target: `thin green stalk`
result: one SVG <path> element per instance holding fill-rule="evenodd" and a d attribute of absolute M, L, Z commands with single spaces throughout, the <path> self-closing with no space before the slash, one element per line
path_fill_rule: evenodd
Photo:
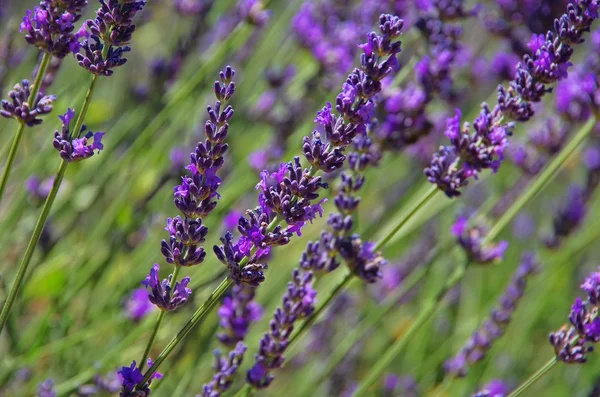
<path fill-rule="evenodd" d="M 59 167 L 51 189 L 47 197 L 28 244 L 23 258 L 19 266 L 16 277 L 12 285 L 7 299 L 0 314 L 0 335 L 6 323 L 10 312 L 16 300 L 18 294 L 23 285 L 23 282 L 33 255 L 45 226 L 47 219 L 60 187 L 69 162 L 65 160 L 62 160 Z M 94 90 L 97 77 L 95 74 L 92 79 L 81 109 L 73 130 L 76 134 L 80 130 Z"/>
<path fill-rule="evenodd" d="M 305 320 L 297 330 L 291 337 L 288 344 L 287 349 L 291 348 L 295 343 L 312 325 L 320 315 L 329 305 L 332 301 L 349 283 L 354 277 L 354 273 L 348 272 L 344 277 L 341 282 L 337 284 L 320 306 Z"/>
<path fill-rule="evenodd" d="M 145 365 L 146 361 L 149 356 L 153 344 L 155 340 L 162 322 L 165 316 L 166 312 L 167 311 L 161 310 L 158 316 L 155 326 L 149 339 L 139 364 L 139 370 L 142 371 Z M 176 265 L 170 284 L 171 290 L 175 284 L 177 278 L 179 274 L 181 267 Z"/>
<path fill-rule="evenodd" d="M 580 129 L 576 135 L 548 165 L 539 175 L 535 181 L 530 185 L 524 193 L 520 195 L 506 212 L 498 220 L 490 230 L 483 243 L 483 245 L 495 239 L 504 228 L 509 224 L 519 211 L 535 197 L 552 179 L 568 158 L 577 148 L 589 134 L 596 122 L 593 117 Z M 448 291 L 460 282 L 465 275 L 468 263 L 456 268 L 442 289 L 436 295 L 434 299 L 428 302 L 406 333 L 399 338 L 394 343 L 377 362 L 360 384 L 353 396 L 357 397 L 366 395 L 368 388 L 376 382 L 384 371 L 405 346 L 407 342 L 426 322 L 436 312 L 442 299 Z"/>
<path fill-rule="evenodd" d="M 378 242 L 376 246 L 376 250 L 380 249 L 388 243 L 396 234 L 411 218 L 415 214 L 421 210 L 438 192 L 437 186 L 432 185 L 423 196 L 420 197 L 408 210 L 399 220 L 385 236 Z"/>
<path fill-rule="evenodd" d="M 443 287 L 433 298 L 429 300 L 421 310 L 418 316 L 411 325 L 408 330 L 393 343 L 376 363 L 361 382 L 358 388 L 353 395 L 354 397 L 366 395 L 368 388 L 375 383 L 394 358 L 399 354 L 408 342 L 432 316 L 440 307 L 440 302 L 449 290 L 453 288 L 463 277 L 466 271 L 469 262 L 465 262 L 454 270 Z"/>
<path fill-rule="evenodd" d="M 516 389 L 507 396 L 509 397 L 518 397 L 547 373 L 559 362 L 556 356 L 550 360 L 542 367 L 528 379 Z"/>
<path fill-rule="evenodd" d="M 0 202 L 2 201 L 6 186 L 7 186 L 8 179 L 11 172 L 18 149 L 19 148 L 26 125 L 21 121 L 19 121 L 19 125 L 11 146 L 8 156 L 7 161 L 0 180 Z M 27 103 L 31 106 L 34 102 L 39 92 L 40 87 L 51 59 L 53 56 L 45 52 L 40 63 Z"/>
<path fill-rule="evenodd" d="M 330 375 L 352 348 L 360 340 L 380 321 L 394 309 L 397 307 L 399 299 L 412 289 L 419 282 L 424 279 L 430 268 L 429 266 L 423 265 L 410 274 L 406 280 L 390 295 L 385 300 L 382 304 L 377 306 L 374 310 L 369 312 L 364 320 L 359 323 L 358 327 L 351 330 L 336 347 L 330 356 L 327 366 L 315 381 L 311 382 L 310 389 L 312 390 L 330 377 Z M 306 390 L 299 395 L 309 395 L 313 392 Z"/>
<path fill-rule="evenodd" d="M 585 139 L 592 130 L 596 122 L 595 117 L 591 117 L 585 125 L 580 129 L 576 135 L 547 166 L 539 175 L 527 189 L 523 195 L 522 193 L 506 212 L 496 221 L 494 225 L 489 231 L 485 242 L 493 241 L 498 235 L 527 203 L 531 201 L 537 194 L 541 192 L 552 179 L 567 159 Z"/>
<path fill-rule="evenodd" d="M 220 300 L 220 299 L 232 284 L 232 282 L 227 276 L 211 294 L 208 298 L 196 311 L 185 325 L 167 345 L 155 360 L 152 366 L 148 369 L 144 375 L 144 379 L 137 385 L 138 389 L 142 388 L 149 380 L 152 375 L 169 355 L 176 346 L 180 342 L 185 338 L 194 327 L 197 324 L 205 317 Z"/>

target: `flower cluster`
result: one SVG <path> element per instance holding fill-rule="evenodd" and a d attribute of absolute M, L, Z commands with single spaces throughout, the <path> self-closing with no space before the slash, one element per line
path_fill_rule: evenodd
<path fill-rule="evenodd" d="M 470 261 L 480 264 L 487 264 L 502 260 L 504 253 L 508 247 L 508 241 L 502 241 L 496 244 L 493 243 L 483 244 L 487 231 L 485 227 L 481 225 L 477 225 L 473 227 L 469 227 L 467 218 L 460 216 L 451 229 L 452 234 L 456 237 L 459 244 L 466 253 Z"/>
<path fill-rule="evenodd" d="M 147 397 L 150 393 L 150 385 L 154 379 L 161 379 L 163 375 L 157 372 L 153 373 L 148 382 L 141 389 L 133 391 L 135 390 L 137 384 L 143 381 L 144 377 L 137 365 L 135 359 L 129 367 L 123 366 L 118 372 L 122 380 L 122 385 L 120 393 L 120 397 Z M 147 363 L 148 367 L 151 367 L 153 363 L 151 359 L 148 359 Z"/>
<path fill-rule="evenodd" d="M 63 58 L 71 52 L 77 52 L 79 49 L 79 42 L 80 32 L 74 32 L 75 29 L 74 24 L 81 18 L 82 10 L 87 3 L 87 0 L 41 0 L 39 7 L 35 7 L 33 11 L 27 10 L 20 26 L 20 31 L 25 32 L 25 38 L 28 43 L 37 47 L 41 50 L 58 58 Z"/>
<path fill-rule="evenodd" d="M 268 387 L 274 378 L 270 371 L 281 367 L 284 362 L 283 354 L 287 347 L 294 328 L 294 323 L 310 315 L 314 310 L 316 291 L 312 288 L 313 272 L 304 273 L 298 269 L 294 269 L 292 276 L 292 282 L 289 283 L 287 292 L 284 296 L 282 306 L 276 309 L 274 316 L 270 323 L 270 331 L 264 335 L 260 342 L 259 349 L 254 366 L 247 372 L 247 382 L 254 387 L 260 389 Z"/>
<path fill-rule="evenodd" d="M 99 0 L 100 6 L 96 13 L 96 18 L 87 20 L 78 34 L 85 38 L 74 52 L 79 65 L 93 74 L 100 76 L 109 76 L 113 74 L 113 69 L 123 65 L 128 60 L 122 56 L 131 49 L 126 44 L 130 41 L 135 28 L 132 20 L 138 12 L 142 10 L 146 3 L 146 0 L 133 0 L 122 2 L 118 0 Z"/>
<path fill-rule="evenodd" d="M 482 390 L 473 395 L 473 397 L 504 397 L 508 395 L 509 391 L 508 387 L 500 380 L 495 379 L 489 382 L 484 386 Z"/>
<path fill-rule="evenodd" d="M 54 387 L 54 383 L 52 379 L 48 379 L 46 380 L 40 384 L 37 390 L 37 396 L 40 397 L 57 397 L 57 393 Z"/>
<path fill-rule="evenodd" d="M 600 272 L 592 272 L 580 287 L 588 294 L 588 299 L 584 301 L 577 297 L 573 305 L 569 316 L 570 326 L 565 325 L 555 332 L 549 335 L 549 340 L 554 349 L 558 359 L 566 363 L 585 363 L 587 360 L 587 353 L 593 350 L 592 344 L 600 341 L 600 318 L 598 318 L 598 307 L 600 304 Z"/>
<path fill-rule="evenodd" d="M 148 298 L 148 292 L 146 288 L 141 287 L 135 289 L 127 299 L 124 303 L 124 309 L 126 316 L 136 322 L 140 321 L 150 313 L 153 311 L 154 307 Z"/>
<path fill-rule="evenodd" d="M 220 319 L 220 325 L 223 331 L 217 335 L 219 341 L 226 346 L 233 347 L 239 342 L 243 341 L 249 329 L 251 323 L 259 320 L 263 312 L 261 305 L 254 301 L 255 292 L 255 288 L 245 285 L 235 285 L 230 296 L 226 297 L 218 311 L 218 315 Z"/>
<path fill-rule="evenodd" d="M 593 21 L 598 18 L 599 0 L 578 0 L 568 4 L 566 13 L 556 20 L 554 28 L 545 35 L 534 35 L 529 44 L 531 55 L 525 54 L 522 62 L 518 64 L 515 76 L 506 90 L 502 85 L 498 89 L 498 103 L 492 110 L 484 103 L 481 113 L 474 123 L 475 133 L 468 134 L 468 124 L 460 132 L 456 127 L 456 117 L 449 120 L 447 135 L 451 141 L 451 146 L 443 147 L 434 155 L 431 165 L 425 169 L 425 174 L 430 182 L 437 185 L 449 198 L 460 195 L 460 187 L 465 186 L 471 177 L 476 177 L 484 169 L 497 170 L 503 158 L 503 149 L 515 123 L 528 121 L 534 114 L 532 103 L 539 102 L 544 95 L 552 90 L 546 86 L 567 77 L 567 69 L 571 65 L 570 59 L 574 51 L 572 46 L 583 42 L 583 34 L 589 31 Z"/>
<path fill-rule="evenodd" d="M 196 397 L 219 397 L 224 392 L 228 390 L 231 386 L 238 368 L 242 364 L 244 355 L 247 347 L 241 342 L 235 346 L 235 349 L 230 352 L 227 357 L 223 357 L 219 351 L 215 351 L 215 363 L 214 368 L 216 373 L 212 380 L 207 384 L 203 386 L 203 394 Z"/>
<path fill-rule="evenodd" d="M 70 124 L 75 115 L 74 109 L 68 109 L 64 115 L 58 116 L 62 124 L 61 131 L 55 131 L 54 135 L 53 146 L 59 153 L 61 158 L 69 162 L 77 162 L 92 157 L 97 149 L 98 154 L 104 147 L 101 141 L 105 133 L 101 132 L 94 133 L 90 131 L 81 138 L 78 138 L 87 130 L 84 124 L 79 131 L 70 131 Z M 93 136 L 93 142 L 88 142 Z"/>
<path fill-rule="evenodd" d="M 0 115 L 6 118 L 14 118 L 28 126 L 34 126 L 42 123 L 40 116 L 50 113 L 52 110 L 52 104 L 56 98 L 54 95 L 44 95 L 39 91 L 32 104 L 29 104 L 29 98 L 31 94 L 31 86 L 28 80 L 23 80 L 20 84 L 16 84 L 12 90 L 8 94 L 9 100 L 2 100 L 1 103 Z"/>
<path fill-rule="evenodd" d="M 192 293 L 191 289 L 187 287 L 190 281 L 190 277 L 186 277 L 173 285 L 173 274 L 170 274 L 167 279 L 160 280 L 159 275 L 160 266 L 155 263 L 146 278 L 142 283 L 146 288 L 150 288 L 151 292 L 148 296 L 149 301 L 155 305 L 161 310 L 166 311 L 173 311 L 184 305 L 188 301 L 189 297 Z"/>
<path fill-rule="evenodd" d="M 109 373 L 105 376 L 96 375 L 93 379 L 93 384 L 86 384 L 79 387 L 77 391 L 79 397 L 90 397 L 99 395 L 110 394 L 114 395 L 120 391 L 122 386 L 122 381 L 121 377 L 118 373 L 113 371 Z"/>
<path fill-rule="evenodd" d="M 483 359 L 495 340 L 499 339 L 503 334 L 506 327 L 510 321 L 512 315 L 525 291 L 528 277 L 537 270 L 538 267 L 532 254 L 527 253 L 523 257 L 521 263 L 504 293 L 499 300 L 499 306 L 492 311 L 491 315 L 480 329 L 476 331 L 465 345 L 457 356 L 449 360 L 445 364 L 445 372 L 461 377 L 465 376 L 468 372 L 469 366 Z"/>
<path fill-rule="evenodd" d="M 198 142 L 194 152 L 190 153 L 190 163 L 186 168 L 191 174 L 182 177 L 182 183 L 174 187 L 174 204 L 182 214 L 168 219 L 165 230 L 169 232 L 169 240 L 161 240 L 161 252 L 167 263 L 182 267 L 189 267 L 202 263 L 206 255 L 202 245 L 209 230 L 203 224 L 202 219 L 216 207 L 219 196 L 217 191 L 221 183 L 217 173 L 224 163 L 224 155 L 229 147 L 225 141 L 228 135 L 229 121 L 234 114 L 231 106 L 224 106 L 231 98 L 236 90 L 233 80 L 235 72 L 229 65 L 219 75 L 219 80 L 214 83 L 213 89 L 217 100 L 214 106 L 207 106 L 208 117 L 204 129 L 206 140 Z M 175 310 L 186 303 L 192 291 L 187 286 L 191 278 L 187 277 L 173 285 L 173 274 L 161 282 L 158 276 L 159 265 L 155 264 L 143 284 L 151 289 L 150 300 L 162 310 L 169 311 Z"/>
<path fill-rule="evenodd" d="M 358 1 L 347 4 L 338 4 L 334 2 L 318 1 L 310 1 L 304 3 L 292 21 L 292 28 L 297 39 L 301 46 L 309 50 L 314 58 L 318 61 L 322 72 L 332 77 L 337 76 L 336 82 L 351 69 L 357 52 L 356 43 L 359 39 L 360 32 L 368 31 L 374 19 L 383 8 L 375 2 Z M 331 23 L 334 19 L 337 23 Z"/>

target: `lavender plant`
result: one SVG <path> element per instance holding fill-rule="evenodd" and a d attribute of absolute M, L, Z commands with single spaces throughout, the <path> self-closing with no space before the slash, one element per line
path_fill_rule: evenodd
<path fill-rule="evenodd" d="M 127 61 L 122 56 L 123 52 L 129 51 L 129 46 L 120 47 L 128 42 L 135 27 L 132 20 L 136 13 L 145 5 L 145 1 L 137 1 L 120 4 L 117 0 L 113 0 L 108 4 L 102 1 L 95 20 L 88 20 L 76 34 L 71 34 L 74 28 L 72 24 L 79 17 L 75 16 L 87 2 L 77 1 L 70 3 L 62 3 L 42 2 L 41 7 L 35 9 L 34 24 L 30 23 L 33 13 L 29 12 L 23 20 L 22 28 L 28 30 L 27 41 L 48 50 L 44 55 L 43 62 L 38 71 L 37 88 L 31 94 L 32 98 L 37 98 L 40 84 L 51 55 L 66 57 L 66 48 L 75 53 L 79 65 L 91 72 L 93 76 L 73 129 L 69 130 L 69 125 L 74 116 L 73 110 L 68 110 L 66 114 L 60 118 L 62 125 L 61 134 L 56 130 L 53 145 L 59 152 L 62 159 L 54 180 L 24 254 L 16 276 L 0 315 L 0 333 L 4 327 L 13 304 L 21 288 L 30 262 L 65 174 L 67 167 L 71 162 L 78 161 L 91 157 L 95 150 L 102 150 L 101 140 L 104 133 L 88 133 L 82 139 L 79 135 L 87 129 L 83 124 L 95 87 L 98 75 L 110 76 L 112 72 L 111 68 L 123 65 Z M 87 38 L 79 42 L 80 37 L 91 37 L 96 43 L 95 50 L 90 50 L 90 44 Z M 15 153 L 22 134 L 18 132 L 12 147 Z M 28 113 L 28 104 L 21 109 L 21 114 Z M 87 141 L 93 134 L 94 141 L 90 146 Z M 82 48 L 91 59 L 80 54 Z M 12 163 L 10 153 L 8 163 Z M 7 176 L 9 167 L 4 171 Z"/>
<path fill-rule="evenodd" d="M 7 301 L 2 313 L 0 395 L 194 395 L 202 396 L 237 395 L 455 395 L 592 394 L 599 388 L 593 370 L 597 302 L 593 299 L 595 272 L 582 284 L 587 294 L 572 305 L 568 324 L 550 335 L 553 353 L 540 341 L 561 312 L 596 252 L 600 232 L 593 222 L 598 206 L 598 31 L 590 33 L 600 7 L 597 0 L 470 2 L 451 0 L 377 2 L 324 0 L 287 2 L 177 0 L 145 3 L 135 0 L 101 0 L 94 18 L 83 22 L 84 3 L 63 0 L 23 3 L 10 0 L 0 5 L 0 85 L 21 80 L 1 109 L 0 129 L 24 128 L 17 155 L 9 139 L 0 144 L 0 153 L 14 158 L 2 191 L 10 193 L 0 208 L 0 244 L 5 260 L 0 266 L 0 296 Z M 56 107 L 60 124 L 53 128 L 51 141 L 23 133 L 47 125 Z M 232 81 L 211 84 L 223 64 L 235 65 L 235 99 Z M 218 100 L 207 113 L 195 111 L 210 87 Z M 528 289 L 534 254 L 544 264 Z M 497 102 L 476 106 L 500 83 Z M 570 364 L 568 376 L 548 372 L 562 362 Z M 57 176 L 47 169 L 59 155 L 61 163 Z M 379 13 L 382 25 L 357 46 L 363 34 L 376 27 Z M 519 252 L 532 251 L 517 268 Z M 235 118 L 225 102 L 235 100 Z M 553 359 L 538 368 L 545 353 Z M 155 260 L 159 243 L 163 262 Z M 534 374 L 518 386 L 527 371 Z"/>

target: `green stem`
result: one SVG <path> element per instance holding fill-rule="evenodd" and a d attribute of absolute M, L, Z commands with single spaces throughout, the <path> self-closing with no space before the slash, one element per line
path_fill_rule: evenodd
<path fill-rule="evenodd" d="M 9 177 L 11 172 L 18 149 L 20 145 L 25 127 L 25 123 L 19 120 L 19 126 L 13 140 L 8 156 L 5 168 L 4 168 L 0 182 L 0 201 L 1 203 Z M 45 75 L 52 56 L 48 53 L 44 53 L 40 64 L 29 96 L 27 102 L 31 107 L 35 100 L 39 92 L 41 84 Z"/>
<path fill-rule="evenodd" d="M 550 360 L 542 367 L 528 379 L 523 383 L 516 389 L 507 396 L 509 397 L 515 397 L 519 396 L 547 373 L 558 363 L 558 359 L 555 357 Z"/>
<path fill-rule="evenodd" d="M 417 285 L 425 276 L 428 272 L 430 267 L 424 264 L 416 270 L 412 272 L 394 292 L 387 297 L 381 305 L 377 305 L 374 310 L 369 312 L 364 320 L 358 326 L 350 331 L 335 348 L 330 356 L 329 361 L 326 368 L 319 376 L 316 381 L 312 382 L 310 386 L 310 391 L 306 390 L 299 395 L 311 395 L 313 390 L 319 385 L 330 377 L 330 375 L 352 348 L 360 340 L 382 319 L 398 306 L 398 300 Z M 432 260 L 428 260 L 429 265 L 433 261 L 433 257 Z"/>
<path fill-rule="evenodd" d="M 548 165 L 522 195 L 518 197 L 512 205 L 494 225 L 490 230 L 483 243 L 483 245 L 495 239 L 504 228 L 509 224 L 519 211 L 535 197 L 552 179 L 568 158 L 591 132 L 596 121 L 593 117 L 580 129 L 576 135 Z M 428 303 L 406 333 L 396 340 L 393 344 L 377 362 L 375 366 L 369 371 L 366 377 L 360 384 L 353 397 L 365 395 L 369 387 L 375 383 L 394 358 L 398 355 L 408 341 L 418 330 L 436 311 L 442 299 L 449 290 L 461 281 L 466 272 L 467 263 L 454 271 L 443 288 L 437 293 L 435 298 Z"/>
<path fill-rule="evenodd" d="M 550 182 L 567 159 L 577 148 L 589 134 L 592 130 L 596 122 L 595 118 L 591 117 L 585 125 L 580 129 L 576 135 L 563 149 L 548 165 L 539 175 L 527 189 L 523 195 L 522 193 L 506 212 L 496 221 L 494 225 L 487 234 L 485 242 L 489 242 L 495 239 L 498 235 L 512 220 L 522 208 L 544 189 L 546 185 Z"/>
<path fill-rule="evenodd" d="M 336 285 L 325 300 L 301 325 L 297 330 L 291 337 L 288 344 L 287 349 L 290 349 L 295 343 L 312 325 L 320 315 L 329 305 L 332 301 L 349 283 L 354 277 L 354 273 L 348 272 L 344 277 L 341 282 Z"/>
<path fill-rule="evenodd" d="M 441 290 L 430 300 L 425 305 L 421 310 L 419 315 L 404 334 L 395 341 L 377 361 L 375 365 L 361 382 L 358 388 L 353 395 L 354 397 L 367 395 L 369 389 L 379 378 L 383 372 L 400 352 L 404 348 L 407 343 L 434 314 L 440 307 L 440 303 L 448 291 L 456 285 L 462 278 L 466 272 L 468 262 L 465 262 L 454 270 Z"/>
<path fill-rule="evenodd" d="M 62 160 L 59 167 L 51 189 L 47 197 L 28 244 L 23 258 L 19 266 L 16 277 L 12 285 L 7 299 L 0 314 L 0 335 L 5 325 L 10 312 L 16 300 L 18 294 L 23 285 L 23 282 L 29 265 L 44 228 L 52 206 L 54 202 L 63 179 L 69 162 L 65 160 Z M 95 74 L 92 79 L 74 128 L 73 132 L 77 134 L 80 130 L 94 90 L 97 76 Z"/>
<path fill-rule="evenodd" d="M 438 192 L 437 186 L 432 185 L 425 194 L 418 199 L 399 220 L 385 236 L 377 243 L 376 248 L 378 250 L 384 247 L 396 234 L 411 218 L 411 217 L 427 204 Z"/>
<path fill-rule="evenodd" d="M 144 379 L 137 385 L 138 389 L 142 388 L 150 379 L 152 375 L 159 367 L 177 345 L 180 342 L 185 338 L 194 327 L 198 323 L 209 313 L 232 284 L 232 282 L 227 276 L 211 294 L 205 302 L 196 311 L 185 325 L 167 345 L 155 360 L 152 366 L 148 369 L 144 375 Z"/>
<path fill-rule="evenodd" d="M 139 370 L 142 371 L 145 365 L 146 361 L 149 356 L 153 344 L 155 340 L 162 322 L 165 316 L 166 312 L 162 310 L 159 314 L 154 328 L 151 335 L 139 364 Z M 171 290 L 173 287 L 179 274 L 181 267 L 176 265 L 170 284 Z"/>

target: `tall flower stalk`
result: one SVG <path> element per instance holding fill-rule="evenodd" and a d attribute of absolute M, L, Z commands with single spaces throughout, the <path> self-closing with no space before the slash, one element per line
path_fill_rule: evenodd
<path fill-rule="evenodd" d="M 229 122 L 233 115 L 233 108 L 227 105 L 235 91 L 234 70 L 229 66 L 219 73 L 219 80 L 215 82 L 213 87 L 216 100 L 216 105 L 207 107 L 208 119 L 204 128 L 206 140 L 198 142 L 194 152 L 190 154 L 190 164 L 186 167 L 192 175 L 182 176 L 182 184 L 174 187 L 174 204 L 183 216 L 179 215 L 173 218 L 168 218 L 166 228 L 170 235 L 169 240 L 161 240 L 161 252 L 167 263 L 175 265 L 174 272 L 161 282 L 158 273 L 161 267 L 156 263 L 142 284 L 151 290 L 148 299 L 161 310 L 136 371 L 140 375 L 149 356 L 152 346 L 167 312 L 177 310 L 187 302 L 192 291 L 188 286 L 191 277 L 186 277 L 178 282 L 177 278 L 182 267 L 191 267 L 203 262 L 206 254 L 202 245 L 209 230 L 203 223 L 203 219 L 215 209 L 219 197 L 218 190 L 222 180 L 216 175 L 224 163 L 224 155 L 228 149 L 228 144 L 224 142 L 228 136 Z M 133 392 L 133 386 L 124 384 L 123 394 Z"/>
<path fill-rule="evenodd" d="M 69 0 L 65 1 L 53 0 L 42 0 L 34 10 L 27 10 L 20 26 L 20 31 L 25 33 L 25 38 L 28 43 L 38 48 L 43 54 L 37 70 L 33 86 L 29 87 L 29 82 L 23 81 L 21 87 L 16 87 L 9 95 L 12 102 L 3 100 L 0 115 L 7 117 L 13 117 L 20 122 L 14 137 L 0 182 L 0 203 L 2 200 L 8 180 L 26 126 L 30 127 L 42 123 L 36 116 L 48 113 L 52 110 L 51 104 L 55 97 L 42 95 L 40 91 L 44 81 L 48 67 L 53 57 L 60 59 L 79 49 L 79 32 L 74 33 L 74 25 L 81 17 L 82 11 L 88 0 Z M 2 327 L 0 322 L 0 332 Z"/>
<path fill-rule="evenodd" d="M 368 42 L 362 45 L 361 68 L 353 71 L 346 80 L 341 93 L 337 96 L 335 109 L 340 116 L 333 114 L 331 104 L 327 104 L 319 114 L 316 120 L 322 127 L 326 142 L 317 131 L 303 139 L 303 151 L 311 166 L 310 170 L 302 167 L 299 157 L 288 163 L 282 163 L 278 171 L 271 174 L 266 170 L 261 173 L 261 181 L 256 185 L 259 192 L 259 206 L 247 211 L 247 217 L 240 218 L 238 229 L 242 235 L 237 242 L 229 231 L 221 239 L 222 245 L 213 247 L 216 256 L 229 270 L 230 276 L 222 282 L 156 359 L 153 366 L 146 371 L 143 381 L 137 384 L 141 389 L 173 349 L 189 332 L 216 304 L 222 295 L 233 283 L 256 286 L 264 281 L 265 258 L 273 246 L 287 244 L 293 233 L 300 234 L 303 227 L 317 216 L 322 215 L 321 201 L 315 202 L 319 197 L 319 191 L 328 185 L 318 176 L 314 176 L 317 170 L 329 173 L 341 168 L 346 158 L 344 151 L 353 141 L 355 137 L 364 135 L 374 106 L 373 97 L 381 91 L 381 80 L 398 69 L 397 55 L 400 51 L 399 35 L 404 21 L 395 16 L 382 14 L 379 21 L 382 36 L 372 33 L 368 35 Z M 278 224 L 284 220 L 288 225 L 284 228 Z"/>
<path fill-rule="evenodd" d="M 68 166 L 71 162 L 77 162 L 88 158 L 103 148 L 101 141 L 103 133 L 88 133 L 84 136 L 80 137 L 86 129 L 83 123 L 93 96 L 98 76 L 111 76 L 113 69 L 126 63 L 127 59 L 122 54 L 130 50 L 128 43 L 135 28 L 132 18 L 144 7 L 146 1 L 134 1 L 122 4 L 115 0 L 109 0 L 110 7 L 103 0 L 94 20 L 87 20 L 77 34 L 70 36 L 69 43 L 58 42 L 38 41 L 38 27 L 45 28 L 43 16 L 50 13 L 36 10 L 34 23 L 32 23 L 30 11 L 24 20 L 32 40 L 41 45 L 52 46 L 64 56 L 70 51 L 74 53 L 79 65 L 91 72 L 93 76 L 73 128 L 69 126 L 75 114 L 70 108 L 64 116 L 59 117 L 62 123 L 62 130 L 55 132 L 53 144 L 62 159 L 50 190 L 37 221 L 5 303 L 0 314 L 0 334 L 6 323 L 10 312 L 23 285 L 25 276 L 35 250 L 40 238 Z M 93 136 L 94 142 L 88 145 L 88 139 Z M 78 0 L 77 5 L 85 4 L 85 1 Z M 41 37 L 47 38 L 42 29 Z M 80 44 L 79 38 L 85 38 Z"/>

